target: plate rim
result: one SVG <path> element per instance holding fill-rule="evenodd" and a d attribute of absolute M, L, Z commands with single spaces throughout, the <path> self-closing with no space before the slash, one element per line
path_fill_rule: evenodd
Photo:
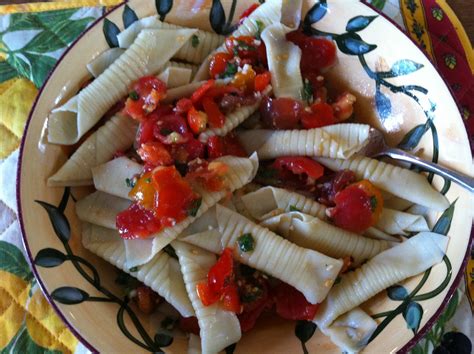
<path fill-rule="evenodd" d="M 16 199 L 18 220 L 20 227 L 22 244 L 27 256 L 27 260 L 31 268 L 37 282 L 43 294 L 58 316 L 66 326 L 87 349 L 94 353 L 99 353 L 98 349 L 81 335 L 80 331 L 71 323 L 59 308 L 47 290 L 43 281 L 34 263 L 34 259 L 29 246 L 24 225 L 23 218 L 21 198 L 21 175 L 25 144 L 29 127 L 37 105 L 47 84 L 55 72 L 58 66 L 68 54 L 71 49 L 93 28 L 100 22 L 114 12 L 128 3 L 130 0 L 126 0 L 109 9 L 90 24 L 88 28 L 79 35 L 66 49 L 57 61 L 43 83 L 36 96 L 25 124 L 24 133 L 21 139 L 19 150 L 18 162 L 16 172 Z M 397 351 L 399 353 L 406 353 L 416 345 L 426 334 L 432 327 L 441 315 L 452 298 L 461 280 L 470 255 L 470 251 L 474 245 L 474 236 L 473 229 L 474 225 L 471 222 L 471 229 L 467 248 L 458 272 L 440 305 L 436 311 L 416 334 Z M 448 89 L 451 96 L 456 105 L 456 108 L 461 117 L 460 105 L 453 93 L 452 89 L 448 84 L 445 78 L 440 74 L 431 58 L 427 56 L 425 52 L 402 28 L 398 23 L 371 4 L 358 0 L 361 4 L 369 8 L 385 19 L 392 25 L 414 45 L 421 51 L 423 56 L 431 63 L 444 84 Z"/>

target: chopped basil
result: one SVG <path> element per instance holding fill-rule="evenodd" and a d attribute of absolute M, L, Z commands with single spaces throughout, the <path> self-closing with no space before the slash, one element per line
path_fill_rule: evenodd
<path fill-rule="evenodd" d="M 376 196 L 372 196 L 371 195 L 370 200 L 371 211 L 374 212 L 377 207 L 377 202 L 378 204 Z"/>
<path fill-rule="evenodd" d="M 167 136 L 171 134 L 172 132 L 173 134 L 173 130 L 172 130 L 168 128 L 163 128 L 160 130 L 160 134 L 164 136 Z"/>
<path fill-rule="evenodd" d="M 311 104 L 313 100 L 313 88 L 311 82 L 305 78 L 302 93 L 303 100 L 307 102 L 309 104 Z"/>
<path fill-rule="evenodd" d="M 237 241 L 238 241 L 239 249 L 243 252 L 249 252 L 254 250 L 255 241 L 251 233 L 247 233 L 240 236 Z"/>
<path fill-rule="evenodd" d="M 202 203 L 202 198 L 200 198 L 193 201 L 187 211 L 187 215 L 195 217 Z"/>
<path fill-rule="evenodd" d="M 221 78 L 225 78 L 234 76 L 237 73 L 238 69 L 237 65 L 234 63 L 227 63 L 225 71 L 220 75 Z"/>
<path fill-rule="evenodd" d="M 140 267 L 138 266 L 136 266 L 131 268 L 130 267 L 129 272 L 133 273 L 139 271 Z"/>
<path fill-rule="evenodd" d="M 178 320 L 174 318 L 167 316 L 161 321 L 161 328 L 165 329 L 165 330 L 169 331 L 173 330 Z"/>
<path fill-rule="evenodd" d="M 163 250 L 171 257 L 177 259 L 178 259 L 178 258 L 174 249 L 171 245 L 166 245 L 168 246 L 165 246 Z"/>
<path fill-rule="evenodd" d="M 191 41 L 192 47 L 196 48 L 199 44 L 200 42 L 199 38 L 195 33 L 193 36 L 192 34 Z"/>
<path fill-rule="evenodd" d="M 242 40 L 237 40 L 238 45 L 237 49 L 246 50 L 255 51 L 256 49 L 256 47 L 250 45 L 246 42 Z"/>
<path fill-rule="evenodd" d="M 125 180 L 126 186 L 127 184 L 127 187 L 131 188 L 132 187 L 131 184 L 132 183 L 130 179 L 131 178 L 126 178 Z"/>
<path fill-rule="evenodd" d="M 151 183 L 151 178 L 148 178 L 144 181 L 147 183 Z"/>
<path fill-rule="evenodd" d="M 129 94 L 129 98 L 133 100 L 133 101 L 137 101 L 139 98 L 139 96 L 137 92 L 135 91 L 131 91 Z"/>
<path fill-rule="evenodd" d="M 297 212 L 301 212 L 301 210 L 295 206 L 294 205 L 290 205 L 289 208 L 289 209 L 292 213 L 293 211 Z"/>
<path fill-rule="evenodd" d="M 263 31 L 265 27 L 264 23 L 260 20 L 256 20 L 256 24 L 257 28 L 256 38 L 259 39 L 261 38 L 261 34 Z"/>

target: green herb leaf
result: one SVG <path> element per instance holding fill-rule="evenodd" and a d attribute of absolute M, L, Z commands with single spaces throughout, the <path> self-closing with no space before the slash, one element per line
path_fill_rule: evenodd
<path fill-rule="evenodd" d="M 225 71 L 219 76 L 222 78 L 232 77 L 237 73 L 238 69 L 237 65 L 234 63 L 227 63 Z"/>
<path fill-rule="evenodd" d="M 294 205 L 290 205 L 289 208 L 290 212 L 301 212 L 301 210 L 295 206 Z"/>
<path fill-rule="evenodd" d="M 133 100 L 133 101 L 137 101 L 139 98 L 139 97 L 138 93 L 134 90 L 129 93 L 129 98 Z"/>
<path fill-rule="evenodd" d="M 259 39 L 261 38 L 261 34 L 265 28 L 265 24 L 260 20 L 256 19 L 257 32 L 255 36 L 258 40 Z"/>
<path fill-rule="evenodd" d="M 131 267 L 129 270 L 129 272 L 134 273 L 134 272 L 138 272 L 140 270 L 140 266 L 134 266 L 136 267 Z"/>
<path fill-rule="evenodd" d="M 305 78 L 302 93 L 303 100 L 307 102 L 309 104 L 311 104 L 313 100 L 313 88 L 311 82 Z"/>
<path fill-rule="evenodd" d="M 374 212 L 377 207 L 378 202 L 376 196 L 371 196 L 370 199 L 370 203 L 371 211 Z"/>
<path fill-rule="evenodd" d="M 199 37 L 195 34 L 193 36 L 192 34 L 191 41 L 192 47 L 196 48 L 199 45 L 200 41 Z"/>
<path fill-rule="evenodd" d="M 255 241 L 251 233 L 247 233 L 240 236 L 237 241 L 238 241 L 239 249 L 243 252 L 249 252 L 254 250 L 255 242 Z"/>
<path fill-rule="evenodd" d="M 151 178 L 148 178 L 144 181 L 147 183 L 151 183 Z"/>
<path fill-rule="evenodd" d="M 195 217 L 202 203 L 202 198 L 198 198 L 193 201 L 187 211 L 187 215 Z"/>

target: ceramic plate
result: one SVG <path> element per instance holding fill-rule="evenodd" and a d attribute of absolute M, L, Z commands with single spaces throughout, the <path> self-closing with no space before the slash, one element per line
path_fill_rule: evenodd
<path fill-rule="evenodd" d="M 129 21 L 158 13 L 169 22 L 223 32 L 228 31 L 239 15 L 253 1 L 172 1 L 130 0 L 126 6 L 122 4 L 100 19 L 68 49 L 41 90 L 30 115 L 22 145 L 18 174 L 18 208 L 26 248 L 41 287 L 53 305 L 72 330 L 91 350 L 105 352 L 130 352 L 151 351 L 154 337 L 160 320 L 159 316 L 142 316 L 124 302 L 120 289 L 115 283 L 116 272 L 113 267 L 85 250 L 81 244 L 79 223 L 74 212 L 74 199 L 83 191 L 75 189 L 47 188 L 45 181 L 65 160 L 66 155 L 60 147 L 44 143 L 45 120 L 51 109 L 73 95 L 88 77 L 85 64 L 114 43 L 116 28 L 123 29 L 123 19 Z M 339 91 L 348 90 L 357 96 L 356 113 L 357 120 L 369 123 L 384 131 L 389 142 L 463 172 L 470 173 L 471 155 L 467 137 L 460 114 L 446 85 L 424 54 L 394 25 L 367 6 L 354 0 L 322 0 L 317 4 L 305 2 L 305 12 L 312 7 L 309 19 L 320 32 L 335 39 L 338 47 L 338 64 L 327 73 L 328 86 Z M 450 236 L 447 254 L 442 263 L 396 288 L 382 292 L 363 306 L 380 324 L 365 352 L 386 353 L 398 350 L 406 351 L 429 329 L 449 299 L 460 279 L 470 240 L 472 203 L 467 192 L 435 176 L 433 182 L 449 199 L 452 205 L 442 214 L 428 216 L 434 231 Z M 257 328 L 244 336 L 237 346 L 236 353 L 298 353 L 302 351 L 301 339 L 307 341 L 305 345 L 310 353 L 336 353 L 340 352 L 327 338 L 307 324 L 298 326 L 295 333 L 295 322 L 281 320 L 268 315 L 259 321 Z M 166 350 L 173 353 L 186 352 L 187 339 L 179 332 Z"/>

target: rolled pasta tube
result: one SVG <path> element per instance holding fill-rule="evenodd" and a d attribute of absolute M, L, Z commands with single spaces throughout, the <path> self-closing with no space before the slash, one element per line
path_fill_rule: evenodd
<path fill-rule="evenodd" d="M 55 174 L 48 178 L 47 182 L 48 186 L 77 186 L 92 185 L 93 179 L 92 172 L 92 168 L 110 160 L 117 151 L 126 151 L 132 146 L 135 136 L 136 122 L 130 118 L 125 116 L 114 116 L 96 131 L 89 136 L 65 163 Z"/>
<path fill-rule="evenodd" d="M 381 291 L 401 281 L 425 271 L 442 260 L 446 250 L 449 238 L 443 235 L 429 232 L 422 232 L 402 243 L 379 254 L 354 271 L 344 274 L 341 281 L 332 288 L 326 299 L 321 305 L 313 321 L 321 327 L 329 327 L 336 318 L 371 298 Z"/>
<path fill-rule="evenodd" d="M 243 216 L 220 205 L 216 205 L 214 217 L 217 222 L 217 229 L 208 230 L 213 224 L 212 210 L 206 215 L 207 223 L 199 233 L 181 238 L 185 242 L 191 243 L 211 251 L 221 253 L 225 247 L 235 248 L 234 257 L 240 262 L 271 275 L 293 286 L 304 294 L 307 300 L 313 304 L 319 303 L 324 299 L 339 273 L 342 266 L 342 260 L 332 258 L 318 252 L 300 247 L 280 237 L 268 229 L 258 225 Z M 241 235 L 249 233 L 253 236 L 254 242 L 254 249 L 249 252 L 239 252 L 238 239 Z"/>
<path fill-rule="evenodd" d="M 139 268 L 136 272 L 131 272 L 125 261 L 125 250 L 123 241 L 116 231 L 87 223 L 82 223 L 82 242 L 85 248 L 122 270 L 141 281 L 152 289 L 165 299 L 169 303 L 184 317 L 194 316 L 194 311 L 186 291 L 183 278 L 177 261 L 169 256 L 164 252 L 159 253 L 148 263 Z"/>
<path fill-rule="evenodd" d="M 174 58 L 190 62 L 196 64 L 201 64 L 208 54 L 224 42 L 225 37 L 212 32 L 197 30 L 192 39 L 189 39 L 183 46 L 174 56 Z M 151 16 L 139 20 L 135 22 L 125 30 L 118 34 L 117 39 L 121 48 L 126 48 L 130 47 L 135 39 L 143 29 L 184 29 L 184 27 L 178 26 L 173 24 L 160 21 L 157 16 Z"/>
<path fill-rule="evenodd" d="M 142 173 L 143 169 L 142 165 L 123 156 L 92 168 L 92 173 L 94 185 L 97 190 L 118 197 L 126 199 L 130 199 L 129 194 L 131 188 L 130 184 L 134 177 Z"/>
<path fill-rule="evenodd" d="M 404 211 L 411 207 L 413 203 L 409 201 L 402 198 L 396 196 L 386 191 L 382 190 L 381 191 L 384 202 L 384 207 L 397 210 Z"/>
<path fill-rule="evenodd" d="M 71 145 L 77 142 L 88 130 L 94 126 L 107 111 L 118 101 L 127 94 L 130 84 L 141 77 L 158 72 L 195 32 L 191 29 L 182 29 L 178 30 L 143 30 L 138 36 L 134 43 L 96 79 L 78 93 L 76 98 L 71 98 L 77 100 L 77 110 L 56 109 L 48 116 L 48 142 L 53 143 Z"/>
<path fill-rule="evenodd" d="M 371 239 L 339 228 L 312 216 L 298 212 L 291 212 L 283 214 L 264 220 L 260 225 L 265 227 L 284 237 L 291 242 L 302 247 L 312 249 L 334 258 L 342 258 L 346 256 L 352 257 L 356 266 L 380 253 L 391 246 L 385 241 Z"/>
<path fill-rule="evenodd" d="M 97 78 L 101 74 L 116 60 L 123 54 L 125 50 L 121 48 L 110 48 L 101 53 L 86 65 L 87 69 L 93 77 Z"/>
<path fill-rule="evenodd" d="M 359 179 L 368 179 L 376 186 L 397 196 L 407 200 L 430 208 L 437 211 L 443 211 L 449 206 L 449 202 L 447 198 L 432 187 L 426 178 L 422 175 L 413 171 L 370 158 L 361 156 L 355 156 L 346 160 L 322 158 L 317 158 L 318 162 L 335 171 L 346 169 L 353 171 Z"/>
<path fill-rule="evenodd" d="M 259 32 L 258 20 L 265 27 L 280 21 L 282 4 L 282 0 L 273 0 L 271 1 L 267 1 L 261 5 L 244 20 L 232 34 L 233 37 L 236 37 L 250 35 L 254 35 Z M 202 63 L 197 72 L 193 81 L 199 81 L 209 79 L 209 67 L 210 57 L 218 52 L 227 52 L 225 45 L 223 44 L 210 54 Z"/>
<path fill-rule="evenodd" d="M 158 75 L 158 78 L 166 84 L 167 88 L 174 88 L 182 86 L 188 84 L 191 80 L 192 74 L 192 70 L 188 68 L 170 66 L 163 71 L 163 72 Z"/>
<path fill-rule="evenodd" d="M 305 130 L 252 130 L 239 132 L 238 136 L 243 146 L 248 153 L 256 151 L 261 159 L 270 159 L 282 156 L 304 156 L 317 157 L 348 158 L 365 146 L 368 142 L 368 138 L 369 126 L 364 124 L 343 123 L 324 127 Z"/>
<path fill-rule="evenodd" d="M 416 215 L 388 208 L 384 208 L 380 217 L 376 225 L 378 229 L 392 235 L 407 235 L 408 232 L 413 232 L 430 231 L 427 223 L 423 216 L 419 215 Z"/>
<path fill-rule="evenodd" d="M 320 327 L 321 332 L 330 338 L 333 343 L 340 347 L 341 351 L 347 353 L 357 353 L 367 345 L 370 338 L 376 329 L 377 327 L 377 322 L 373 319 L 364 311 L 357 307 L 336 319 L 330 327 Z"/>
<path fill-rule="evenodd" d="M 224 125 L 219 128 L 209 128 L 202 132 L 199 136 L 199 140 L 202 142 L 207 142 L 208 138 L 215 135 L 220 136 L 225 136 L 231 131 L 243 122 L 259 109 L 262 98 L 262 93 L 255 93 L 258 95 L 258 99 L 254 104 L 245 106 L 241 106 L 226 115 Z M 269 86 L 264 90 L 263 95 L 268 94 L 271 90 L 271 86 Z"/>
<path fill-rule="evenodd" d="M 230 345 L 239 341 L 241 337 L 241 330 L 239 321 L 235 313 L 224 310 L 218 302 L 209 306 L 204 306 L 196 291 L 196 284 L 203 282 L 207 282 L 207 276 L 210 269 L 216 262 L 216 257 L 213 253 L 179 241 L 175 241 L 171 244 L 175 250 L 178 257 L 187 292 L 195 312 L 200 327 L 201 349 L 203 354 L 217 353 Z"/>
<path fill-rule="evenodd" d="M 363 232 L 363 235 L 370 238 L 378 240 L 383 240 L 391 242 L 399 242 L 402 240 L 401 239 L 395 236 L 390 235 L 374 227 L 369 227 L 368 229 Z"/>

